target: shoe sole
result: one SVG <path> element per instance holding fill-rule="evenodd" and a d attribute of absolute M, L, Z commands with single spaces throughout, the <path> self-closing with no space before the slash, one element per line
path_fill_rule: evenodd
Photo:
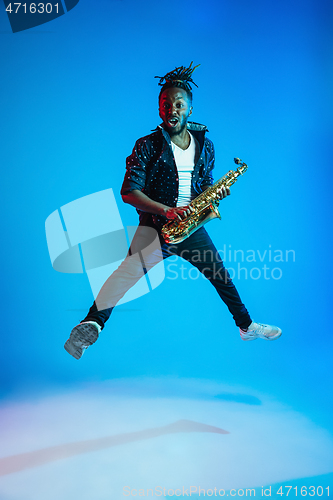
<path fill-rule="evenodd" d="M 242 340 L 245 341 L 251 341 L 256 340 L 260 337 L 257 336 L 245 338 L 241 335 L 240 335 Z"/>
<path fill-rule="evenodd" d="M 65 342 L 64 346 L 65 350 L 77 360 L 81 358 L 86 348 L 96 342 L 99 336 L 99 333 L 97 329 L 94 325 L 86 323 L 82 323 L 74 327 L 70 335 L 70 338 Z M 76 346 L 73 342 L 80 342 L 85 346 Z"/>
<path fill-rule="evenodd" d="M 64 349 L 72 356 L 77 360 L 78 360 L 82 357 L 84 350 L 83 352 L 82 348 L 78 348 L 72 345 L 68 339 L 64 345 Z"/>
<path fill-rule="evenodd" d="M 269 337 L 263 336 L 265 337 L 261 337 L 261 338 L 265 338 L 263 339 L 271 341 L 278 339 L 282 334 L 282 331 L 279 332 L 273 336 Z"/>

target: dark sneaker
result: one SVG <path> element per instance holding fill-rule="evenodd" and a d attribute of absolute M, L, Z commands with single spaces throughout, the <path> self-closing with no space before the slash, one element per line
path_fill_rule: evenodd
<path fill-rule="evenodd" d="M 97 340 L 102 327 L 97 323 L 92 321 L 90 322 L 85 322 L 81 323 L 74 327 L 71 333 L 69 338 L 64 345 L 65 350 L 77 360 L 81 358 L 85 350 Z"/>
<path fill-rule="evenodd" d="M 254 339 L 260 338 L 268 340 L 274 340 L 280 337 L 282 333 L 281 329 L 275 326 L 267 325 L 259 323 L 252 322 L 246 331 L 239 328 L 242 340 L 247 341 L 256 340 Z"/>

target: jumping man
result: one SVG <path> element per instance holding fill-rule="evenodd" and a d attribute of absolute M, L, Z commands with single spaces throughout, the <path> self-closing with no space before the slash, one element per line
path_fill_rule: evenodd
<path fill-rule="evenodd" d="M 161 228 L 168 220 L 184 218 L 191 213 L 190 202 L 202 192 L 213 184 L 212 172 L 214 167 L 215 156 L 213 143 L 206 137 L 207 127 L 189 120 L 193 110 L 192 103 L 192 75 L 195 68 L 191 64 L 188 68 L 179 67 L 160 78 L 159 113 L 162 122 L 154 132 L 137 140 L 132 153 L 126 160 L 126 172 L 121 191 L 123 201 L 135 207 L 139 214 L 140 224 L 132 242 L 128 256 L 114 273 L 108 278 L 85 318 L 74 328 L 65 344 L 65 350 L 77 360 L 81 357 L 85 349 L 96 341 L 117 302 L 146 272 L 163 259 L 176 255 L 180 256 L 197 268 L 212 284 L 232 315 L 243 340 L 248 341 L 260 338 L 272 341 L 280 337 L 282 332 L 279 327 L 253 322 L 238 293 L 213 243 L 203 226 L 181 243 L 168 245 L 161 236 Z M 223 187 L 219 192 L 220 200 L 230 195 L 230 189 Z M 153 235 L 157 235 L 158 247 L 147 244 L 154 240 Z"/>

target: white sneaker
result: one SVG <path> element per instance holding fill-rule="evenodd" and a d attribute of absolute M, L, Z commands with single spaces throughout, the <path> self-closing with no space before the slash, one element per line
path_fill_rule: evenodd
<path fill-rule="evenodd" d="M 242 340 L 247 341 L 256 340 L 254 339 L 260 338 L 268 340 L 274 340 L 280 337 L 282 333 L 281 329 L 275 326 L 267 325 L 259 323 L 252 322 L 249 326 L 247 330 L 243 330 L 239 328 Z"/>
<path fill-rule="evenodd" d="M 90 321 L 81 323 L 74 327 L 71 333 L 69 338 L 64 345 L 65 350 L 70 354 L 76 359 L 80 359 L 86 349 L 91 345 L 97 340 L 102 327 L 97 323 L 93 321 Z"/>

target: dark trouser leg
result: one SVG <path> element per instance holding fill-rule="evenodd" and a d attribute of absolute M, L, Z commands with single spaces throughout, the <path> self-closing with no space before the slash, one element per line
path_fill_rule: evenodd
<path fill-rule="evenodd" d="M 126 292 L 130 288 L 150 269 L 164 258 L 175 254 L 182 257 L 196 267 L 213 285 L 233 316 L 237 326 L 246 329 L 251 323 L 251 319 L 215 247 L 205 229 L 201 228 L 181 243 L 176 245 L 166 245 L 161 239 L 162 253 L 160 248 L 156 250 L 156 246 L 147 245 L 147 237 L 143 226 L 139 226 L 139 229 L 132 241 L 130 253 L 121 265 L 108 279 L 103 286 L 98 296 L 90 309 L 88 315 L 81 321 L 95 321 L 103 328 L 105 323 L 109 318 L 115 305 Z"/>
<path fill-rule="evenodd" d="M 89 310 L 89 311 L 86 317 L 80 321 L 80 323 L 90 321 L 94 321 L 99 324 L 102 328 L 103 330 L 106 321 L 108 320 L 111 314 L 114 307 L 105 309 L 100 311 L 98 311 L 95 301 Z"/>
<path fill-rule="evenodd" d="M 237 290 L 224 266 L 221 258 L 212 241 L 204 228 L 202 227 L 181 243 L 172 247 L 173 251 L 196 267 L 213 285 L 221 298 L 227 306 L 232 315 L 237 326 L 241 328 L 246 329 L 251 323 L 251 319 L 247 310 L 242 302 Z"/>

